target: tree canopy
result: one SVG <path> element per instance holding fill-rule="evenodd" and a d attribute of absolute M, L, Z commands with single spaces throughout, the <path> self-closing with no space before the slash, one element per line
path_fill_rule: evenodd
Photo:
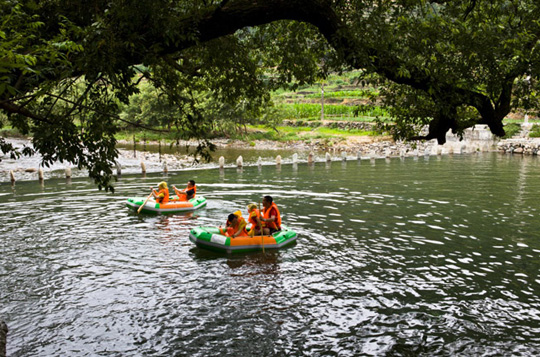
<path fill-rule="evenodd" d="M 402 0 L 268 0 L 261 2 L 246 0 L 162 0 L 116 1 L 92 0 L 84 2 L 53 0 L 45 2 L 0 0 L 0 108 L 11 125 L 24 133 L 32 132 L 34 148 L 42 154 L 44 164 L 65 160 L 88 170 L 100 188 L 111 188 L 112 168 L 117 157 L 114 135 L 123 123 L 137 124 L 137 115 L 153 108 L 143 108 L 129 116 L 119 116 L 119 108 L 140 94 L 142 81 L 149 83 L 157 92 L 147 91 L 145 95 L 154 95 L 170 107 L 169 113 L 155 112 L 155 122 L 180 127 L 184 136 L 205 140 L 219 117 L 241 118 L 240 112 L 263 118 L 272 111 L 268 93 L 280 87 L 292 87 L 324 78 L 331 71 L 361 69 L 364 76 L 358 80 L 376 81 L 382 88 L 382 100 L 395 118 L 394 136 L 407 139 L 436 139 L 442 144 L 448 131 L 458 133 L 475 124 L 487 124 L 494 134 L 504 136 L 503 119 L 516 107 L 535 113 L 539 107 L 537 92 L 540 64 L 538 50 L 540 4 L 532 0 L 456 0 L 452 1 Z M 0 137 L 1 151 L 17 156 L 21 154 Z M 417 130 L 426 125 L 430 126 L 427 135 L 420 136 Z M 30 154 L 33 150 L 27 147 L 23 153 Z"/>

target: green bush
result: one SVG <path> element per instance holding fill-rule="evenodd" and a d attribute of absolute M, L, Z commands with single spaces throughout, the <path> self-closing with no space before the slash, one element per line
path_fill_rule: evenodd
<path fill-rule="evenodd" d="M 533 138 L 540 137 L 540 125 L 536 124 L 534 125 L 533 125 L 528 136 Z"/>
<path fill-rule="evenodd" d="M 517 134 L 521 131 L 521 125 L 516 123 L 509 123 L 504 126 L 504 129 L 506 134 L 504 137 L 505 139 L 510 138 Z"/>

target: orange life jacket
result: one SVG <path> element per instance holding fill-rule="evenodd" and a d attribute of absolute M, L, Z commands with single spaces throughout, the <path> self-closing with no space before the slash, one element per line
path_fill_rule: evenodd
<path fill-rule="evenodd" d="M 158 196 L 157 198 L 156 196 L 156 201 L 161 204 L 165 204 L 165 203 L 169 202 L 169 191 L 167 188 L 163 188 L 158 191 Z M 162 193 L 164 195 L 163 197 L 159 197 Z"/>
<path fill-rule="evenodd" d="M 241 233 L 237 236 L 248 236 L 248 233 L 246 229 L 246 225 L 247 225 L 244 218 L 242 217 L 238 217 L 238 223 L 236 227 L 229 227 L 227 230 L 226 235 L 230 237 L 231 237 L 235 234 L 241 229 Z M 227 221 L 227 225 L 231 222 Z"/>
<path fill-rule="evenodd" d="M 257 209 L 253 209 L 249 215 L 248 222 L 250 222 L 252 224 L 252 228 L 257 227 L 258 225 L 257 220 L 256 222 L 255 217 L 260 217 L 260 211 Z"/>
<path fill-rule="evenodd" d="M 264 208 L 263 211 L 263 217 L 266 219 L 272 218 L 270 217 L 270 213 L 272 210 L 272 208 L 275 208 L 276 212 L 275 222 L 265 222 L 265 226 L 271 229 L 280 230 L 281 230 L 281 219 L 279 210 L 277 206 L 273 201 L 272 204 L 268 209 Z"/>
<path fill-rule="evenodd" d="M 192 189 L 194 190 L 192 198 L 195 198 L 197 190 L 196 185 L 195 185 L 191 188 Z M 191 189 L 190 188 L 186 187 L 186 188 L 181 191 L 186 192 L 190 190 Z"/>

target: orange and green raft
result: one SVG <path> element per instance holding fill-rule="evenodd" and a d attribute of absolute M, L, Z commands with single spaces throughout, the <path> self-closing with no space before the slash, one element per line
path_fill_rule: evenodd
<path fill-rule="evenodd" d="M 196 196 L 196 197 L 187 201 L 183 201 L 176 197 L 175 197 L 168 202 L 163 204 L 157 202 L 153 199 L 148 200 L 142 209 L 140 213 L 152 213 L 156 214 L 161 213 L 177 213 L 193 211 L 206 206 L 207 202 L 203 196 Z M 135 197 L 131 198 L 128 198 L 126 202 L 126 206 L 131 209 L 137 211 L 141 205 L 145 202 L 146 198 L 144 197 Z"/>
<path fill-rule="evenodd" d="M 264 249 L 278 249 L 293 244 L 297 238 L 297 233 L 283 224 L 280 231 L 276 232 L 272 235 L 264 236 L 240 236 L 233 238 L 223 235 L 218 227 L 200 227 L 190 230 L 189 239 L 199 247 L 215 251 L 231 253 L 232 252 L 245 252 L 256 251 Z"/>

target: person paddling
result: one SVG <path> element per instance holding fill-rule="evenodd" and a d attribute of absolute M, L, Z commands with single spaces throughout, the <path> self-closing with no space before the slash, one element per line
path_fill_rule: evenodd
<path fill-rule="evenodd" d="M 158 203 L 163 204 L 169 202 L 169 191 L 167 187 L 167 183 L 163 180 L 158 186 L 158 191 L 157 191 L 152 187 L 149 188 L 152 190 L 152 194 Z"/>
<path fill-rule="evenodd" d="M 264 196 L 262 201 L 263 209 L 261 221 L 263 222 L 264 228 L 263 230 L 265 235 L 269 235 L 281 230 L 281 218 L 279 210 L 277 206 L 273 201 L 273 198 L 270 196 Z"/>
<path fill-rule="evenodd" d="M 181 201 L 186 201 L 195 198 L 196 192 L 197 191 L 196 184 L 194 180 L 189 180 L 186 188 L 182 190 L 178 190 L 174 184 L 172 187 L 177 195 Z"/>

